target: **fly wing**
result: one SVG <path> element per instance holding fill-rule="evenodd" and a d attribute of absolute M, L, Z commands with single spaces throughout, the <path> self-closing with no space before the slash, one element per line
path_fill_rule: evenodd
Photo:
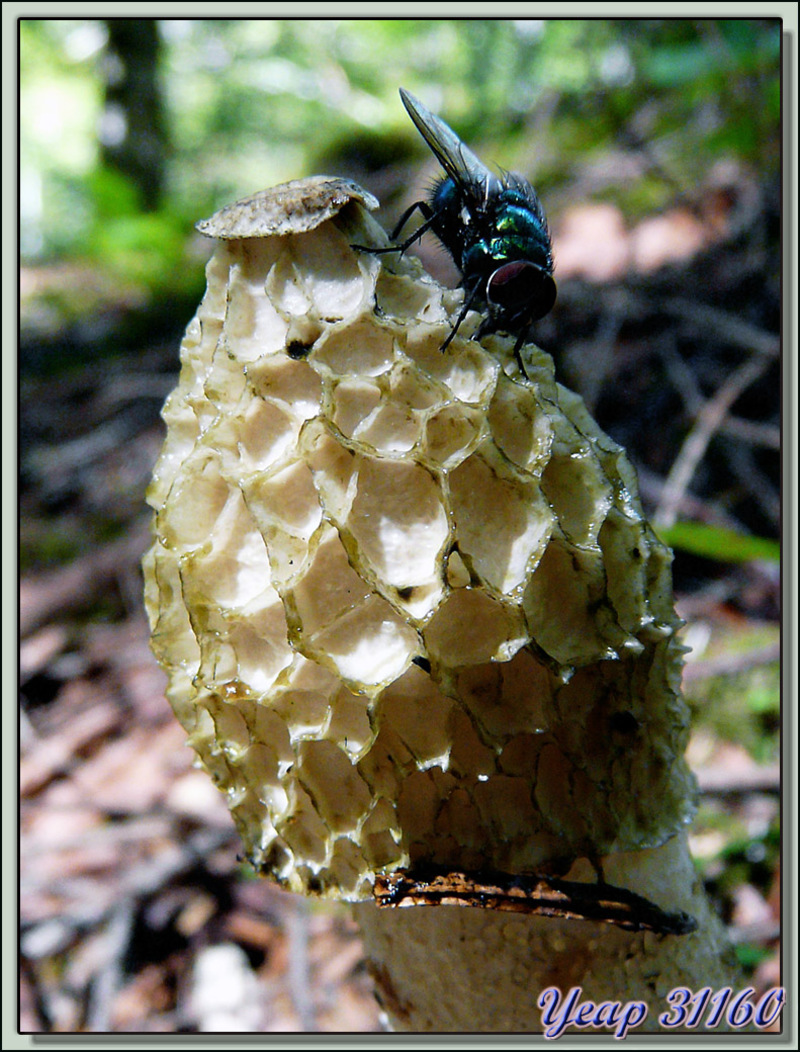
<path fill-rule="evenodd" d="M 548 233 L 547 222 L 543 207 L 535 191 L 529 181 L 517 173 L 513 172 L 503 172 L 503 180 L 506 187 L 522 195 L 527 201 L 536 218 L 542 226 L 545 233 Z"/>
<path fill-rule="evenodd" d="M 490 187 L 498 179 L 458 137 L 447 124 L 429 110 L 405 89 L 399 88 L 401 99 L 412 120 L 448 175 L 458 187 L 479 199 L 487 197 Z"/>

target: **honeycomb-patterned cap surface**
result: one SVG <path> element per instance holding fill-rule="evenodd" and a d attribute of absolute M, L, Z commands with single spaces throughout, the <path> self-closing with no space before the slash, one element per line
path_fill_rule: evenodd
<path fill-rule="evenodd" d="M 273 212 L 264 233 L 248 214 L 248 236 L 220 239 L 207 268 L 207 292 L 181 343 L 181 380 L 162 411 L 168 432 L 147 499 L 155 510 L 153 545 L 145 558 L 146 600 L 154 651 L 169 675 L 168 697 L 202 765 L 224 792 L 253 865 L 290 889 L 355 899 L 369 897 L 375 872 L 426 865 L 513 873 L 565 869 L 574 858 L 658 845 L 690 819 L 691 779 L 683 759 L 689 715 L 679 692 L 680 654 L 671 594 L 670 555 L 642 517 L 633 471 L 622 449 L 599 430 L 579 398 L 555 383 L 551 358 L 529 345 L 525 376 L 519 371 L 506 336 L 477 342 L 459 335 L 441 352 L 460 294 L 440 288 L 411 260 L 371 254 L 352 245 L 386 245 L 385 236 L 365 211 L 366 196 L 352 192 L 316 225 L 306 219 L 315 191 L 305 188 L 299 232 L 273 234 L 276 196 L 264 195 Z"/>

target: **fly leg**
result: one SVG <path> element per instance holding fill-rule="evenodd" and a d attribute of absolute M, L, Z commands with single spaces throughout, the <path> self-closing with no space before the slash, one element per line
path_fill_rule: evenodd
<path fill-rule="evenodd" d="M 516 360 L 523 374 L 527 376 L 520 352 L 522 346 L 527 340 L 529 332 L 529 324 L 525 324 L 519 333 L 515 342 L 513 352 Z"/>
<path fill-rule="evenodd" d="M 456 334 L 460 326 L 474 301 L 478 295 L 481 285 L 481 281 L 478 281 L 467 293 L 463 305 L 453 328 L 441 346 L 440 351 L 444 352 Z M 480 334 L 480 329 L 478 335 Z"/>
<path fill-rule="evenodd" d="M 419 210 L 423 216 L 425 221 L 421 225 L 412 235 L 401 244 L 380 248 L 374 248 L 355 244 L 350 247 L 358 250 L 367 251 L 373 254 L 381 254 L 398 251 L 401 255 L 417 241 L 421 239 L 423 235 L 435 222 L 439 214 L 434 212 L 426 202 L 418 201 L 413 204 L 402 214 L 390 236 L 391 241 L 395 240 L 415 210 Z"/>
<path fill-rule="evenodd" d="M 420 239 L 422 235 L 434 222 L 436 215 L 426 201 L 417 201 L 410 206 L 400 217 L 390 236 L 394 242 L 415 210 L 419 210 L 425 220 L 409 239 L 396 249 L 403 252 L 416 240 Z"/>
<path fill-rule="evenodd" d="M 528 338 L 531 324 L 528 320 L 519 328 L 514 324 L 512 332 L 517 330 L 513 353 L 522 373 L 527 376 L 520 352 L 521 348 Z M 500 331 L 508 331 L 508 329 L 501 328 L 496 319 L 490 314 L 484 318 L 473 337 L 479 341 L 483 336 Z"/>

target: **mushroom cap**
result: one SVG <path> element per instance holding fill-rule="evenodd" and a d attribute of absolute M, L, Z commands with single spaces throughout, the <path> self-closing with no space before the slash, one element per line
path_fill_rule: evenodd
<path fill-rule="evenodd" d="M 312 178 L 297 180 L 264 190 L 223 208 L 210 217 L 197 223 L 195 228 L 205 236 L 227 240 L 242 238 L 277 236 L 310 231 L 337 214 L 352 200 L 372 211 L 380 204 L 372 195 L 350 180 L 332 177 L 319 176 Z"/>
<path fill-rule="evenodd" d="M 579 398 L 556 383 L 550 356 L 528 345 L 524 376 L 507 337 L 465 338 L 478 317 L 470 315 L 444 353 L 440 349 L 461 294 L 436 286 L 413 260 L 355 250 L 352 245 L 385 245 L 385 236 L 368 214 L 373 198 L 346 180 L 317 179 L 286 184 L 222 211 L 201 226 L 220 240 L 207 268 L 208 290 L 181 344 L 182 377 L 162 412 L 168 432 L 147 498 L 155 511 L 153 544 L 144 562 L 153 649 L 169 675 L 168 697 L 196 753 L 227 799 L 253 866 L 291 889 L 358 900 L 371 896 L 376 874 L 427 866 L 506 873 L 565 872 L 574 859 L 662 844 L 691 818 L 691 778 L 683 760 L 689 712 L 678 691 L 681 653 L 671 595 L 670 556 L 642 515 L 633 471 L 623 451 L 596 426 Z"/>

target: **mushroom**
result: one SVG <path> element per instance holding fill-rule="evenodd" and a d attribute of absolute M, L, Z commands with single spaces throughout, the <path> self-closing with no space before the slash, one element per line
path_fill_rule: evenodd
<path fill-rule="evenodd" d="M 598 428 L 580 399 L 556 382 L 551 357 L 529 344 L 522 373 L 508 337 L 468 338 L 480 319 L 472 313 L 443 353 L 440 349 L 462 294 L 433 283 L 416 260 L 353 248 L 388 244 L 369 212 L 378 202 L 350 181 L 320 177 L 273 188 L 219 212 L 198 228 L 218 241 L 207 269 L 207 292 L 181 343 L 181 379 L 162 410 L 168 433 L 147 498 L 155 511 L 153 543 L 144 562 L 152 647 L 169 676 L 168 698 L 201 764 L 225 795 L 250 861 L 258 872 L 294 892 L 354 902 L 380 1000 L 396 1030 L 543 1030 L 541 992 L 552 987 L 597 1001 L 643 1001 L 652 1027 L 671 987 L 721 985 L 733 981 L 723 934 L 692 871 L 685 833 L 693 812 L 693 780 L 683 758 L 690 715 L 679 689 L 682 650 L 671 593 L 670 552 L 657 539 L 641 511 L 634 472 L 623 450 Z"/>

